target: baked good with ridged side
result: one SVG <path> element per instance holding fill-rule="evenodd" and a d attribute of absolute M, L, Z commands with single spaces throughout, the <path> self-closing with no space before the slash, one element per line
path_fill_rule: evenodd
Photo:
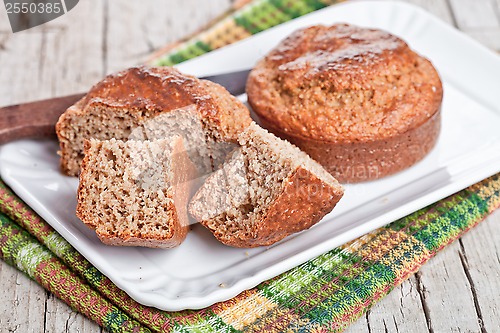
<path fill-rule="evenodd" d="M 232 157 L 217 171 L 208 177 L 205 182 L 190 201 L 189 211 L 194 218 L 213 233 L 216 238 L 224 244 L 236 247 L 252 247 L 270 245 L 294 233 L 310 228 L 333 209 L 343 194 L 343 188 L 323 167 L 290 143 L 275 136 L 253 122 L 237 139 L 241 147 L 234 151 Z"/>
<path fill-rule="evenodd" d="M 411 50 L 403 40 L 382 30 L 363 28 L 346 24 L 337 24 L 329 27 L 319 25 L 299 30 L 292 34 L 266 55 L 251 72 L 247 84 L 248 101 L 263 126 L 279 136 L 292 142 L 321 164 L 341 182 L 356 182 L 377 179 L 400 171 L 419 161 L 435 146 L 440 130 L 440 110 L 443 94 L 442 85 L 438 74 L 430 61 Z"/>

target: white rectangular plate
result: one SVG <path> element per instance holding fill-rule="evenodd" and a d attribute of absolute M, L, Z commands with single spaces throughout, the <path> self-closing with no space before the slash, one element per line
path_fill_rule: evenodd
<path fill-rule="evenodd" d="M 418 52 L 429 58 L 435 65 L 443 79 L 445 95 L 443 107 L 442 131 L 436 148 L 420 163 L 396 175 L 372 182 L 346 186 L 346 193 L 336 209 L 310 230 L 291 236 L 274 246 L 247 250 L 227 247 L 217 242 L 202 226 L 195 225 L 182 246 L 171 250 L 113 247 L 103 245 L 97 238 L 75 215 L 77 179 L 63 176 L 58 169 L 57 143 L 53 141 L 19 141 L 3 146 L 0 155 L 1 176 L 13 189 L 24 200 L 103 273 L 138 302 L 165 310 L 198 309 L 232 297 L 239 293 L 335 247 L 406 215 L 500 171 L 500 58 L 482 46 L 418 8 L 407 4 L 371 1 L 367 2 L 351 2 L 324 9 L 282 25 L 230 46 L 177 66 L 183 71 L 197 75 L 208 75 L 250 67 L 261 57 L 287 35 L 298 28 L 320 23 L 328 25 L 338 22 L 347 22 L 368 27 L 382 28 L 403 38 Z"/>

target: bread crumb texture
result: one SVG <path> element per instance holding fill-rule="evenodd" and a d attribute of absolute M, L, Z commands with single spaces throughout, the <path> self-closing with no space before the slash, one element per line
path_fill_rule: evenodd
<path fill-rule="evenodd" d="M 142 141 L 130 140 L 126 142 L 114 139 L 103 141 L 91 139 L 85 143 L 85 157 L 83 161 L 78 194 L 77 216 L 97 233 L 98 237 L 105 243 L 113 245 L 133 245 L 153 247 L 171 247 L 179 244 L 186 234 L 187 225 L 178 215 L 175 200 L 175 179 L 173 162 L 178 154 L 175 146 L 179 145 L 180 137 L 172 140 Z M 181 206 L 187 202 L 179 202 Z"/>
<path fill-rule="evenodd" d="M 222 242 L 228 245 L 240 247 L 252 247 L 272 244 L 292 233 L 307 229 L 321 219 L 326 213 L 330 212 L 343 194 L 343 189 L 336 180 L 317 163 L 304 153 L 288 142 L 280 139 L 260 127 L 253 122 L 237 139 L 241 147 L 233 152 L 232 157 L 217 171 L 208 178 L 192 199 L 189 208 L 192 215 L 213 233 Z"/>

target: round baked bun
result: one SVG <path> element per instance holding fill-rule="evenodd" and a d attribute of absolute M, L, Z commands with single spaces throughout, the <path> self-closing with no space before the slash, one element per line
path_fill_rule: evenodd
<path fill-rule="evenodd" d="M 443 93 L 440 78 L 430 61 L 412 51 L 404 41 L 384 31 L 364 28 L 346 24 L 337 24 L 329 27 L 318 25 L 297 31 L 283 41 L 255 66 L 250 74 L 247 85 L 248 100 L 264 127 L 295 144 L 324 166 L 338 181 L 350 183 L 371 180 L 386 176 L 407 168 L 423 158 L 435 146 L 440 130 L 440 109 Z"/>

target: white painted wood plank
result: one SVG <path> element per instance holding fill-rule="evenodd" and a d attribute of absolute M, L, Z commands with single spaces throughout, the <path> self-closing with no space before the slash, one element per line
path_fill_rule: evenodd
<path fill-rule="evenodd" d="M 34 99 L 45 94 L 37 84 L 39 55 L 41 46 L 41 38 L 40 34 L 35 34 L 24 31 L 15 34 L 9 33 L 3 43 L 3 48 L 0 48 L 0 62 L 1 66 L 0 85 L 0 105 L 6 105 Z"/>
<path fill-rule="evenodd" d="M 477 306 L 476 311 L 480 312 L 479 325 L 488 332 L 495 332 L 499 330 L 500 326 L 500 227 L 500 210 L 490 216 L 472 231 L 462 237 L 461 242 L 462 264 L 467 273 L 473 287 L 473 292 L 477 302 Z"/>
<path fill-rule="evenodd" d="M 63 95 L 87 90 L 90 86 L 102 78 L 104 73 L 102 43 L 102 1 L 97 0 L 81 1 L 74 10 L 52 22 L 42 26 L 13 34 L 4 34 L 5 38 L 0 49 L 0 62 L 2 66 L 2 74 L 0 78 L 0 105 L 4 105 L 50 97 L 56 95 Z"/>
<path fill-rule="evenodd" d="M 374 305 L 368 315 L 368 324 L 371 332 L 412 332 L 423 332 L 427 331 L 427 324 L 419 294 L 415 277 L 412 277 L 397 287 L 383 299 Z"/>
<path fill-rule="evenodd" d="M 464 32 L 471 37 L 484 45 L 489 48 L 498 52 L 500 52 L 500 28 L 487 28 L 479 30 L 465 30 Z"/>
<path fill-rule="evenodd" d="M 462 0 L 450 0 L 450 5 L 458 28 L 471 37 L 493 50 L 500 51 L 500 0 L 482 0 L 478 1 Z"/>
<path fill-rule="evenodd" d="M 455 242 L 443 250 L 422 267 L 417 276 L 417 282 L 419 282 L 419 291 L 422 295 L 422 302 L 426 309 L 430 329 L 435 332 L 480 332 L 479 326 L 470 285 L 462 267 L 459 254 L 460 248 L 459 242 Z"/>
<path fill-rule="evenodd" d="M 500 21 L 496 14 L 496 10 L 494 0 L 449 0 L 458 27 L 462 30 L 485 28 L 500 27 Z"/>
<path fill-rule="evenodd" d="M 495 2 L 494 7 L 497 18 L 500 20 L 500 0 L 495 0 Z"/>
<path fill-rule="evenodd" d="M 103 43 L 105 9 L 107 1 L 97 0 L 80 1 L 74 9 L 65 15 L 48 24 L 44 34 L 44 40 L 40 64 L 40 76 L 41 85 L 45 87 L 52 96 L 63 95 L 85 91 L 105 75 L 105 50 Z"/>
<path fill-rule="evenodd" d="M 475 1 L 467 0 L 460 0 L 453 5 L 453 7 L 449 4 L 448 0 L 398 0 L 398 1 L 410 3 L 421 7 L 430 13 L 438 17 L 451 25 L 457 26 L 466 34 L 493 50 L 500 51 L 500 25 L 498 17 L 500 16 L 500 0 L 496 0 L 497 4 L 491 3 L 488 6 L 479 8 L 479 14 Z M 482 18 L 482 12 L 488 10 L 488 24 L 483 27 Z M 470 14 L 468 11 L 470 6 L 474 9 Z M 453 13 L 449 10 L 453 8 Z M 454 22 L 456 18 L 458 22 Z M 463 3 L 465 3 L 465 8 Z"/>
<path fill-rule="evenodd" d="M 62 302 L 53 295 L 50 295 L 47 301 L 45 313 L 46 315 L 45 333 L 69 333 L 76 332 L 97 333 L 101 333 L 101 328 L 97 324 L 78 313 L 73 311 L 69 306 Z"/>
<path fill-rule="evenodd" d="M 368 326 L 367 315 L 365 314 L 364 313 L 362 317 L 361 317 L 355 322 L 348 327 L 344 332 L 345 333 L 370 333 Z"/>
<path fill-rule="evenodd" d="M 423 8 L 430 13 L 438 17 L 448 23 L 454 25 L 453 18 L 447 0 L 399 0 L 399 1 L 413 4 Z"/>
<path fill-rule="evenodd" d="M 165 31 L 160 30 L 155 32 L 155 39 L 158 39 L 159 43 L 155 43 L 155 48 L 160 48 L 170 43 L 178 41 L 182 37 L 188 36 L 198 31 L 204 27 L 210 22 L 229 10 L 233 1 L 231 0 L 218 0 L 204 1 L 202 6 L 199 0 L 184 0 L 180 2 L 177 0 L 166 0 L 166 9 L 163 13 L 163 24 L 157 25 Z M 167 39 L 163 41 L 159 40 L 160 37 Z"/>
<path fill-rule="evenodd" d="M 6 10 L 4 10 L 3 4 L 0 4 L 0 32 L 6 32 L 11 33 L 11 30 Z"/>
<path fill-rule="evenodd" d="M 197 0 L 185 0 L 180 2 L 176 0 L 156 0 L 149 4 L 127 1 L 109 1 L 109 13 L 110 17 L 108 31 L 108 50 L 107 54 L 108 72 L 118 71 L 130 66 L 142 63 L 149 57 L 153 51 L 192 33 L 198 30 L 216 17 L 230 8 L 230 0 L 215 0 L 201 2 Z"/>
<path fill-rule="evenodd" d="M 14 332 L 19 333 L 38 333 L 43 331 L 44 323 L 44 312 L 47 295 L 46 291 L 34 281 L 30 280 L 27 276 L 0 260 L 0 333 Z"/>

